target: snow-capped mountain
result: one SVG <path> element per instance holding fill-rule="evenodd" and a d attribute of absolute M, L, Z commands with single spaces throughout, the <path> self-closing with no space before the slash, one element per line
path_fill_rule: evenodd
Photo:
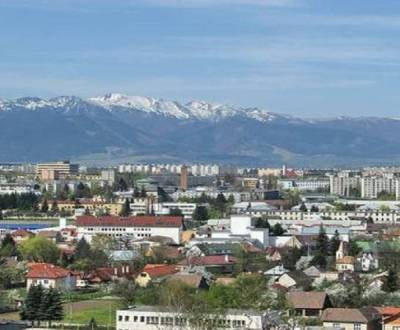
<path fill-rule="evenodd" d="M 236 163 L 250 165 L 279 165 L 283 162 L 294 165 L 325 166 L 389 162 L 400 160 L 400 123 L 399 119 L 377 118 L 363 118 L 303 119 L 275 113 L 262 109 L 196 101 L 185 103 L 148 97 L 130 96 L 115 93 L 85 100 L 74 96 L 63 96 L 47 99 L 28 97 L 11 100 L 0 100 L 0 161 L 35 161 L 65 159 L 84 159 L 88 162 L 168 161 Z"/>
<path fill-rule="evenodd" d="M 89 100 L 110 110 L 117 108 L 122 109 L 140 111 L 174 117 L 180 119 L 213 120 L 220 120 L 228 117 L 241 116 L 252 118 L 261 121 L 267 121 L 272 119 L 277 116 L 267 111 L 255 108 L 244 108 L 220 104 L 215 104 L 202 101 L 194 101 L 184 104 L 178 102 L 139 96 L 130 96 L 114 93 L 103 96 L 91 98 Z"/>

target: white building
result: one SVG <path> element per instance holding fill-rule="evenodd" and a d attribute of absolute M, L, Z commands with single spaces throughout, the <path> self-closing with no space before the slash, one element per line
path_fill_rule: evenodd
<path fill-rule="evenodd" d="M 231 215 L 230 222 L 230 227 L 220 230 L 211 230 L 211 238 L 214 239 L 226 240 L 227 241 L 240 239 L 244 240 L 248 239 L 258 241 L 264 248 L 269 246 L 269 230 L 266 228 L 255 228 L 254 224 L 257 219 L 247 215 Z"/>
<path fill-rule="evenodd" d="M 22 194 L 32 193 L 36 194 L 40 194 L 40 192 L 35 190 L 34 189 L 32 186 L 28 185 L 8 184 L 4 184 L 6 185 L 0 185 L 0 195 L 17 194 L 17 195 Z"/>
<path fill-rule="evenodd" d="M 278 184 L 282 190 L 289 190 L 296 189 L 300 191 L 317 191 L 323 189 L 329 189 L 330 184 L 330 180 L 327 178 L 316 178 L 314 179 L 293 179 L 295 180 L 288 179 L 284 179 L 278 180 Z"/>
<path fill-rule="evenodd" d="M 183 329 L 188 330 L 201 328 L 199 322 L 206 324 L 212 324 L 213 329 L 239 329 L 260 330 L 267 329 L 267 318 L 266 313 L 262 313 L 251 310 L 240 310 L 228 309 L 225 314 L 210 314 L 199 317 L 173 310 L 164 306 L 139 306 L 126 310 L 117 310 L 116 315 L 117 323 L 116 330 L 162 330 Z"/>
<path fill-rule="evenodd" d="M 361 182 L 361 177 L 358 172 L 348 171 L 342 171 L 334 175 L 329 175 L 330 183 L 330 193 L 341 196 L 350 196 L 353 189 L 359 189 Z"/>
<path fill-rule="evenodd" d="M 385 192 L 391 194 L 396 194 L 396 182 L 398 179 L 392 174 L 387 174 L 380 176 L 365 176 L 361 178 L 361 197 L 369 199 L 376 199 L 381 192 Z"/>
<path fill-rule="evenodd" d="M 169 215 L 171 211 L 171 210 L 175 209 L 180 210 L 185 219 L 190 220 L 191 220 L 197 204 L 193 203 L 182 203 L 176 202 L 174 203 L 170 202 L 166 202 L 164 203 L 160 203 L 154 204 L 153 208 L 156 215 Z"/>
<path fill-rule="evenodd" d="M 181 217 L 163 216 L 135 216 L 129 217 L 107 216 L 100 217 L 90 216 L 81 216 L 77 218 L 76 222 L 78 238 L 84 237 L 89 243 L 96 234 L 101 234 L 116 238 L 121 238 L 126 237 L 134 239 L 140 239 L 155 236 L 162 236 L 171 238 L 175 243 L 179 244 L 181 241 L 181 234 L 183 227 L 183 221 Z"/>

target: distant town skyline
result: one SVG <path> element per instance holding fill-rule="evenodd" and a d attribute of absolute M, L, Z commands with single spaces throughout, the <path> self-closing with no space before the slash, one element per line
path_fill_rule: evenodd
<path fill-rule="evenodd" d="M 84 98 L 113 92 L 182 101 L 198 100 L 247 106 L 255 106 L 275 112 L 307 117 L 358 116 L 381 116 L 398 117 L 399 93 L 399 74 L 397 69 L 400 64 L 400 18 L 394 14 L 400 10 L 400 2 L 393 0 L 346 0 L 217 0 L 117 0 L 113 1 L 97 0 L 22 1 L 0 0 L 0 98 L 10 99 L 26 96 L 50 97 L 60 95 L 76 95 Z"/>

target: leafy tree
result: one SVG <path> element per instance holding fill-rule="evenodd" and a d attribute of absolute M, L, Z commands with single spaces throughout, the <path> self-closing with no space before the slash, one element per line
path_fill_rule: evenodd
<path fill-rule="evenodd" d="M 304 202 L 300 205 L 300 206 L 299 210 L 303 212 L 307 212 L 308 210 Z"/>
<path fill-rule="evenodd" d="M 226 204 L 227 202 L 225 196 L 221 193 L 219 193 L 215 201 L 215 208 L 222 213 L 224 213 L 226 209 Z"/>
<path fill-rule="evenodd" d="M 1 243 L 0 248 L 0 257 L 6 257 L 17 256 L 17 250 L 15 242 L 11 235 L 12 234 L 7 233 L 4 237 Z"/>
<path fill-rule="evenodd" d="M 58 205 L 56 200 L 53 200 L 51 208 L 52 213 L 53 212 L 58 212 L 59 210 Z"/>
<path fill-rule="evenodd" d="M 382 286 L 382 290 L 389 293 L 396 291 L 399 289 L 399 282 L 398 275 L 393 269 L 389 269 L 388 274 L 385 279 Z"/>
<path fill-rule="evenodd" d="M 316 253 L 312 261 L 312 264 L 320 267 L 324 269 L 325 269 L 327 265 L 327 261 L 326 257 L 328 254 L 328 238 L 324 228 L 321 224 L 319 233 L 316 244 Z"/>
<path fill-rule="evenodd" d="M 235 204 L 235 200 L 233 195 L 231 194 L 230 194 L 227 201 L 228 204 L 231 205 Z"/>
<path fill-rule="evenodd" d="M 84 237 L 82 237 L 78 242 L 75 249 L 74 258 L 77 259 L 90 258 L 90 245 L 89 245 Z"/>
<path fill-rule="evenodd" d="M 169 211 L 169 215 L 174 216 L 181 216 L 183 215 L 181 210 L 178 208 L 171 208 Z"/>
<path fill-rule="evenodd" d="M 91 330 L 97 329 L 97 323 L 94 317 L 92 317 L 89 322 L 88 327 Z"/>
<path fill-rule="evenodd" d="M 56 244 L 52 241 L 44 237 L 40 236 L 36 236 L 23 242 L 19 245 L 18 249 L 22 256 L 25 260 L 37 262 L 56 263 L 60 256 L 60 252 Z"/>
<path fill-rule="evenodd" d="M 285 268 L 292 271 L 296 269 L 296 264 L 300 258 L 303 254 L 303 250 L 296 247 L 292 248 L 288 248 L 281 251 L 282 259 L 282 263 Z"/>
<path fill-rule="evenodd" d="M 46 320 L 49 321 L 49 327 L 51 327 L 51 321 L 56 320 L 54 321 L 59 321 L 63 319 L 64 315 L 62 300 L 61 294 L 56 290 L 52 288 L 50 288 L 47 292 L 46 296 L 48 296 L 47 315 L 47 316 Z"/>
<path fill-rule="evenodd" d="M 36 285 L 31 285 L 28 291 L 27 296 L 20 312 L 20 316 L 22 320 L 27 320 L 31 321 L 33 326 L 35 320 L 41 320 L 40 313 L 40 309 L 43 293 L 44 291 L 42 285 L 34 286 Z"/>
<path fill-rule="evenodd" d="M 312 205 L 310 211 L 313 212 L 319 212 L 319 208 L 315 205 Z"/>
<path fill-rule="evenodd" d="M 125 199 L 125 201 L 121 210 L 120 214 L 121 216 L 125 216 L 125 217 L 130 215 L 131 213 L 130 203 L 128 199 Z"/>
<path fill-rule="evenodd" d="M 334 237 L 333 235 L 329 242 L 329 255 L 334 256 L 336 255 L 336 252 L 339 247 L 340 243 L 340 236 L 337 230 L 335 230 Z"/>
<path fill-rule="evenodd" d="M 128 186 L 125 180 L 121 177 L 118 182 L 117 185 L 118 192 L 119 191 L 126 191 L 128 190 Z"/>
<path fill-rule="evenodd" d="M 255 225 L 256 228 L 263 228 L 270 229 L 271 227 L 268 221 L 268 219 L 258 218 L 257 219 Z"/>
<path fill-rule="evenodd" d="M 272 228 L 272 236 L 280 236 L 284 234 L 285 232 L 285 231 L 281 224 L 280 223 L 276 223 Z"/>
<path fill-rule="evenodd" d="M 122 298 L 124 306 L 127 307 L 136 303 L 136 297 L 137 291 L 138 289 L 133 281 L 128 280 L 124 280 L 118 282 L 113 285 L 112 292 L 115 295 Z"/>
<path fill-rule="evenodd" d="M 193 213 L 193 219 L 199 221 L 205 221 L 209 219 L 209 216 L 207 208 L 204 206 L 196 206 L 196 207 Z"/>
<path fill-rule="evenodd" d="M 49 209 L 49 205 L 48 204 L 47 199 L 44 199 L 41 206 L 41 212 L 46 213 L 47 213 Z"/>

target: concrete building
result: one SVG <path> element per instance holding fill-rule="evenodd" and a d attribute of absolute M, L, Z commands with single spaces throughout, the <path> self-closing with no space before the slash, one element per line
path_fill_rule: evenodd
<path fill-rule="evenodd" d="M 51 180 L 55 180 L 59 179 L 66 178 L 72 175 L 77 175 L 79 171 L 79 165 L 75 164 L 72 164 L 68 161 L 59 161 L 61 162 L 47 163 L 36 164 L 36 173 L 40 180 L 44 181 Z"/>
<path fill-rule="evenodd" d="M 387 174 L 380 176 L 365 176 L 361 178 L 361 197 L 368 199 L 376 199 L 381 192 L 385 192 L 391 194 L 396 194 L 396 184 L 399 179 L 392 174 Z"/>
<path fill-rule="evenodd" d="M 360 188 L 361 180 L 361 176 L 359 172 L 349 171 L 342 171 L 334 175 L 329 175 L 330 183 L 330 193 L 340 196 L 346 196 L 346 197 L 350 196 L 353 190 Z"/>
<path fill-rule="evenodd" d="M 170 238 L 178 245 L 181 241 L 181 234 L 183 227 L 183 221 L 182 217 L 166 216 L 133 216 L 129 217 L 107 216 L 100 217 L 90 216 L 81 216 L 77 218 L 76 222 L 78 238 L 84 237 L 89 243 L 96 234 L 101 234 L 116 238 L 121 238 L 125 237 L 133 239 L 140 239 L 155 236 L 162 236 Z"/>
<path fill-rule="evenodd" d="M 200 323 L 207 324 L 213 324 L 212 329 L 239 329 L 260 330 L 267 329 L 267 318 L 266 313 L 257 312 L 252 310 L 240 310 L 228 309 L 225 314 L 208 314 L 201 317 L 183 313 L 163 306 L 138 306 L 131 309 L 116 311 L 117 326 L 117 330 L 158 330 L 181 329 L 192 330 L 202 328 Z"/>

